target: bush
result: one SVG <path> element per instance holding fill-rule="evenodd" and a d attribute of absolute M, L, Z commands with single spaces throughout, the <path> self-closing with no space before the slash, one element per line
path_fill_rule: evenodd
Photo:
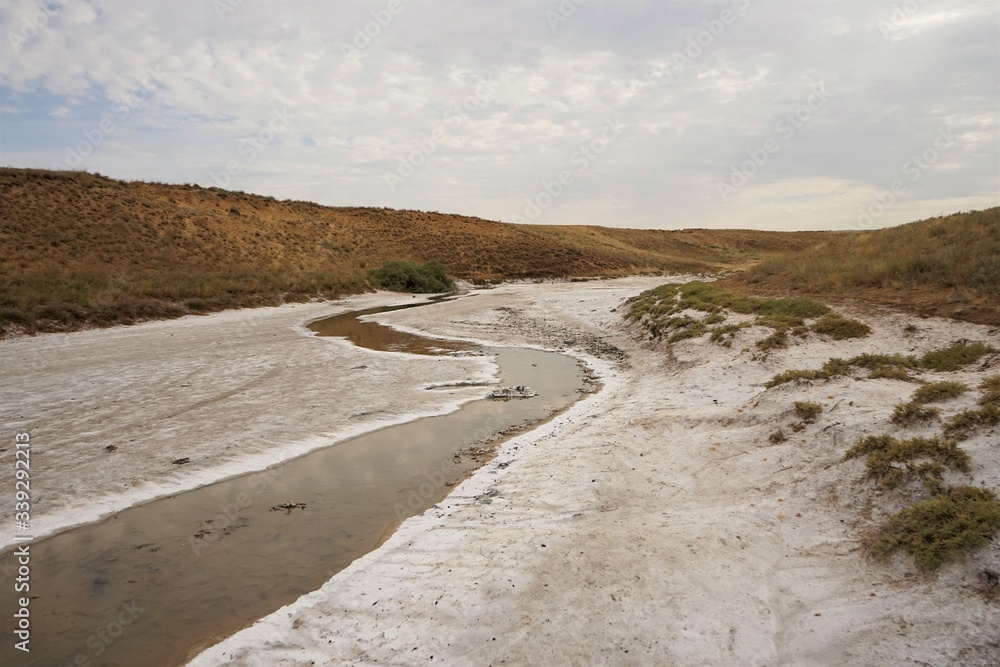
<path fill-rule="evenodd" d="M 749 326 L 745 323 L 740 324 L 731 324 L 714 327 L 709 330 L 710 334 L 710 340 L 723 346 L 727 347 L 731 347 L 734 337 L 738 331 Z"/>
<path fill-rule="evenodd" d="M 831 312 L 827 306 L 814 300 L 801 298 L 781 298 L 777 299 L 770 299 L 757 303 L 753 308 L 754 313 L 764 315 L 792 316 L 802 318 L 811 318 L 821 316 Z"/>
<path fill-rule="evenodd" d="M 813 402 L 795 402 L 794 405 L 795 412 L 797 417 L 804 422 L 811 423 L 815 421 L 818 416 L 822 413 L 823 409 L 820 404 Z"/>
<path fill-rule="evenodd" d="M 890 518 L 869 543 L 869 549 L 875 557 L 886 561 L 896 549 L 901 549 L 913 556 L 923 567 L 930 569 L 936 568 L 960 552 L 985 546 L 1000 529 L 1000 503 L 993 491 L 967 486 L 959 486 L 939 495 L 919 501 Z"/>
<path fill-rule="evenodd" d="M 968 471 L 971 457 L 953 440 L 936 437 L 928 439 L 919 437 L 902 440 L 884 434 L 859 439 L 844 455 L 845 460 L 867 455 L 865 464 L 868 477 L 876 480 L 885 487 L 894 488 L 914 478 L 920 478 L 933 491 L 940 490 L 942 483 L 941 476 L 946 465 L 961 471 Z"/>
<path fill-rule="evenodd" d="M 1000 424 L 1000 406 L 991 403 L 984 405 L 981 409 L 966 410 L 955 415 L 944 425 L 944 435 L 961 440 L 969 439 L 975 431 Z"/>
<path fill-rule="evenodd" d="M 433 260 L 421 265 L 410 262 L 390 262 L 381 268 L 373 270 L 369 273 L 370 278 L 379 288 L 391 291 L 410 293 L 438 293 L 449 292 L 455 290 L 455 285 L 451 278 L 447 275 L 445 267 L 439 261 Z"/>
<path fill-rule="evenodd" d="M 962 395 L 968 390 L 968 386 L 959 382 L 943 381 L 945 382 L 928 383 L 923 385 L 916 390 L 913 395 L 912 402 L 922 404 L 946 401 Z"/>
<path fill-rule="evenodd" d="M 926 408 L 922 404 L 915 402 L 910 402 L 906 403 L 900 403 L 895 406 L 891 421 L 896 424 L 903 426 L 908 426 L 917 423 L 924 423 L 939 418 L 940 413 L 938 409 L 934 408 Z"/>
<path fill-rule="evenodd" d="M 981 342 L 969 344 L 959 341 L 945 349 L 928 352 L 922 359 L 922 365 L 932 370 L 944 372 L 958 370 L 967 365 L 977 361 L 983 356 L 997 350 Z"/>
<path fill-rule="evenodd" d="M 815 333 L 829 336 L 836 340 L 841 340 L 855 338 L 863 338 L 869 336 L 872 332 L 871 327 L 859 320 L 843 318 L 837 315 L 832 314 L 824 317 L 815 323 L 811 328 Z"/>
<path fill-rule="evenodd" d="M 979 400 L 979 404 L 985 407 L 992 405 L 1000 408 L 1000 375 L 996 376 L 992 376 L 983 380 L 979 388 L 984 393 Z"/>
<path fill-rule="evenodd" d="M 908 369 L 919 367 L 919 361 L 913 356 L 874 354 L 862 354 L 848 360 L 833 358 L 825 362 L 821 370 L 790 370 L 776 375 L 764 386 L 771 388 L 788 382 L 800 380 L 825 380 L 848 375 L 854 367 L 869 370 L 869 379 L 883 378 L 910 381 L 914 380 L 909 374 Z M 762 340 L 757 346 L 767 342 Z"/>
<path fill-rule="evenodd" d="M 788 333 L 786 329 L 778 329 L 768 337 L 757 342 L 756 346 L 763 351 L 767 351 L 775 349 L 780 349 L 787 348 L 788 344 Z"/>

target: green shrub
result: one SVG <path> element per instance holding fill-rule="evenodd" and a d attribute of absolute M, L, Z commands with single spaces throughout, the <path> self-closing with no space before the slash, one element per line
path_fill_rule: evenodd
<path fill-rule="evenodd" d="M 764 326 L 777 329 L 802 326 L 806 323 L 803 318 L 792 315 L 762 315 L 757 317 L 754 323 L 760 326 Z"/>
<path fill-rule="evenodd" d="M 807 381 L 823 379 L 829 379 L 822 371 L 806 370 L 789 370 L 778 374 L 765 384 L 765 387 L 772 388 L 793 381 Z"/>
<path fill-rule="evenodd" d="M 739 324 L 731 324 L 722 326 L 714 327 L 709 330 L 710 334 L 710 340 L 723 346 L 730 347 L 735 336 L 738 331 L 749 326 L 746 322 Z"/>
<path fill-rule="evenodd" d="M 922 359 L 922 365 L 929 369 L 942 372 L 958 370 L 967 365 L 975 362 L 988 353 L 997 352 L 994 348 L 981 342 L 969 344 L 959 341 L 947 348 L 926 353 Z"/>
<path fill-rule="evenodd" d="M 1000 375 L 996 376 L 992 376 L 983 380 L 979 388 L 983 393 L 979 400 L 979 404 L 985 407 L 992 405 L 1000 407 Z"/>
<path fill-rule="evenodd" d="M 946 436 L 962 440 L 969 439 L 978 429 L 1000 425 L 1000 406 L 990 403 L 979 409 L 966 410 L 955 415 L 944 424 L 944 432 Z"/>
<path fill-rule="evenodd" d="M 812 327 L 813 331 L 818 334 L 831 336 L 834 340 L 841 340 L 855 338 L 863 338 L 869 336 L 872 332 L 871 327 L 864 323 L 858 320 L 844 318 L 838 315 L 830 314 L 817 321 Z"/>
<path fill-rule="evenodd" d="M 801 318 L 810 318 L 819 317 L 831 312 L 827 306 L 814 300 L 801 298 L 779 298 L 765 300 L 754 305 L 752 312 L 761 315 L 794 316 Z"/>
<path fill-rule="evenodd" d="M 787 348 L 788 344 L 788 333 L 786 329 L 778 329 L 768 337 L 757 342 L 756 346 L 763 351 L 767 351 L 777 349 Z"/>
<path fill-rule="evenodd" d="M 900 440 L 886 434 L 859 439 L 844 455 L 845 460 L 866 455 L 866 470 L 868 476 L 889 488 L 894 488 L 914 478 L 919 478 L 933 491 L 940 490 L 942 483 L 941 476 L 946 466 L 963 471 L 968 470 L 971 459 L 967 453 L 959 447 L 957 442 L 950 439 L 918 437 Z"/>
<path fill-rule="evenodd" d="M 959 486 L 939 495 L 919 501 L 891 517 L 868 543 L 869 549 L 875 557 L 886 561 L 898 548 L 910 554 L 925 568 L 934 569 L 959 553 L 986 545 L 1000 529 L 1000 503 L 993 491 L 967 486 Z"/>
<path fill-rule="evenodd" d="M 725 322 L 727 310 L 742 314 L 755 314 L 759 316 L 756 323 L 776 329 L 776 334 L 758 344 L 764 350 L 787 346 L 787 329 L 794 327 L 800 336 L 805 326 L 804 317 L 817 317 L 830 311 L 825 305 L 808 299 L 788 298 L 760 300 L 732 294 L 711 283 L 694 281 L 684 284 L 665 284 L 630 298 L 624 303 L 629 307 L 624 316 L 628 321 L 641 324 L 657 338 L 664 329 L 671 330 L 679 328 L 671 319 L 687 309 L 710 313 L 699 322 L 703 326 Z M 733 335 L 738 328 L 720 327 L 712 330 L 700 328 L 673 334 L 667 341 L 672 342 L 701 335 L 711 330 L 713 342 L 731 346 Z M 747 325 L 732 325 L 740 328 Z"/>
<path fill-rule="evenodd" d="M 914 402 L 900 403 L 895 406 L 891 421 L 896 424 L 904 426 L 908 426 L 918 423 L 924 423 L 939 418 L 940 414 L 939 410 L 935 408 L 926 408 L 922 404 Z"/>
<path fill-rule="evenodd" d="M 410 262 L 391 262 L 378 269 L 372 270 L 369 275 L 374 284 L 380 288 L 391 291 L 410 293 L 438 293 L 449 292 L 455 290 L 455 284 L 447 274 L 445 267 L 439 261 L 433 260 L 421 265 Z"/>
<path fill-rule="evenodd" d="M 909 375 L 908 369 L 919 368 L 919 362 L 915 357 L 898 355 L 870 354 L 862 354 L 848 360 L 833 358 L 825 362 L 821 370 L 791 370 L 775 375 L 765 386 L 769 388 L 793 381 L 802 380 L 825 380 L 848 375 L 855 367 L 869 370 L 869 379 L 883 378 L 910 381 L 915 379 Z"/>
<path fill-rule="evenodd" d="M 674 343 L 683 340 L 698 337 L 704 335 L 707 331 L 707 327 L 699 321 L 691 319 L 691 323 L 685 323 L 676 328 L 679 329 L 674 332 L 668 340 L 669 343 Z"/>
<path fill-rule="evenodd" d="M 886 379 L 912 382 L 917 380 L 904 368 L 899 366 L 882 366 L 871 371 L 868 376 L 869 379 Z"/>
<path fill-rule="evenodd" d="M 796 415 L 801 421 L 808 423 L 813 423 L 823 410 L 822 406 L 820 404 L 813 402 L 795 402 L 794 407 Z"/>
<path fill-rule="evenodd" d="M 944 381 L 943 382 L 927 383 L 918 388 L 914 393 L 912 400 L 915 403 L 923 404 L 941 402 L 955 398 L 962 395 L 968 390 L 968 386 L 960 382 Z"/>

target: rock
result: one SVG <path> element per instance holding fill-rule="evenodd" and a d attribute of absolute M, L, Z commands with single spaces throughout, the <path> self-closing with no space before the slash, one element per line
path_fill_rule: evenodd
<path fill-rule="evenodd" d="M 519 398 L 517 399 L 531 398 L 537 396 L 537 392 L 530 388 L 522 385 L 514 387 L 502 387 L 494 390 L 489 394 L 489 398 L 494 399 L 505 400 Z"/>
<path fill-rule="evenodd" d="M 293 509 L 305 509 L 307 503 L 295 502 L 297 503 L 290 502 L 286 502 L 275 506 L 272 506 L 271 511 L 284 511 L 289 515 Z"/>

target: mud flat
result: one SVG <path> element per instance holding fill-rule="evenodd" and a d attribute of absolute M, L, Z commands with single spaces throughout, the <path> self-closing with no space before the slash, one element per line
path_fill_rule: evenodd
<path fill-rule="evenodd" d="M 768 332 L 757 327 L 740 331 L 731 350 L 699 339 L 677 343 L 672 353 L 639 340 L 614 311 L 625 298 L 665 280 L 626 279 L 586 283 L 505 286 L 427 311 L 402 311 L 379 318 L 395 326 L 495 344 L 561 348 L 586 360 L 598 373 L 604 388 L 546 424 L 505 442 L 497 457 L 432 509 L 403 523 L 387 542 L 337 575 L 325 585 L 200 655 L 190 663 L 193 667 L 352 664 L 631 664 L 828 665 L 941 664 L 993 665 L 1000 661 L 1000 604 L 987 573 L 1000 571 L 1000 546 L 996 542 L 929 574 L 902 555 L 885 564 L 868 560 L 859 546 L 873 495 L 861 461 L 842 462 L 843 452 L 861 435 L 885 432 L 893 405 L 909 399 L 915 384 L 890 380 L 843 380 L 765 389 L 766 380 L 788 368 L 818 368 L 826 359 L 870 352 L 919 354 L 967 337 L 1000 347 L 999 332 L 975 325 L 870 312 L 861 315 L 876 331 L 869 339 L 834 342 L 817 337 L 756 360 L 753 343 Z M 1000 489 L 1000 452 L 995 431 L 985 431 L 962 444 L 973 460 L 971 470 L 946 481 Z M 791 424 L 793 401 L 817 401 L 825 409 L 817 421 L 777 444 L 768 435 Z M 971 385 L 998 370 L 993 356 L 978 365 L 934 379 L 957 379 Z"/>

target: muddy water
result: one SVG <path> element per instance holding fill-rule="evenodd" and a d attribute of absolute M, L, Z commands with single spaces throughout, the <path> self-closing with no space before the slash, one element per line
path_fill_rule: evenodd
<path fill-rule="evenodd" d="M 507 401 L 475 400 L 455 412 L 373 432 L 258 473 L 242 476 L 125 510 L 104 521 L 65 532 L 31 544 L 31 654 L 14 651 L 10 628 L 15 596 L 9 589 L 0 598 L 4 634 L 0 665 L 179 666 L 201 649 L 318 587 L 353 560 L 377 547 L 400 521 L 441 501 L 447 492 L 478 465 L 474 458 L 459 453 L 495 438 L 498 431 L 527 426 L 577 401 L 585 381 L 577 362 L 562 355 L 522 349 L 495 349 L 504 385 L 528 384 L 540 393 L 535 399 Z M 368 344 L 385 335 L 400 345 L 425 346 L 425 353 L 451 349 L 450 344 L 382 330 Z M 314 330 L 350 336 L 351 323 L 334 329 L 329 321 L 314 325 Z"/>

